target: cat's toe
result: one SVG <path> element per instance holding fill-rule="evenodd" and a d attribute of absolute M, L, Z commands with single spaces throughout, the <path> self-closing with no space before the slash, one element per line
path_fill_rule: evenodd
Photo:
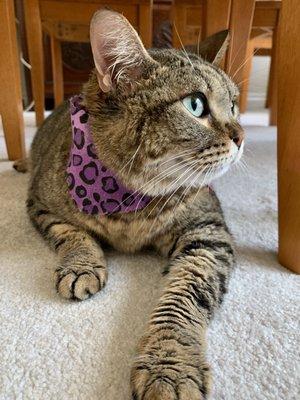
<path fill-rule="evenodd" d="M 58 292 L 63 298 L 70 299 L 83 300 L 87 299 L 92 295 L 96 293 L 101 290 L 104 286 L 107 278 L 105 269 L 100 266 L 82 270 L 59 267 L 55 273 L 56 287 Z"/>
<path fill-rule="evenodd" d="M 144 383 L 136 381 L 137 386 L 133 391 L 132 399 L 137 400 L 203 400 L 206 398 L 196 382 L 187 378 L 185 382 L 182 381 L 180 382 L 173 381 L 166 377 L 159 376 L 155 379 L 147 379 Z M 137 381 L 140 377 L 136 377 Z M 142 377 L 142 381 L 144 380 Z"/>
<path fill-rule="evenodd" d="M 133 370 L 131 379 L 132 387 L 132 400 L 204 400 L 209 389 L 206 383 L 209 379 L 209 377 L 203 377 L 208 372 L 204 371 L 202 376 L 197 373 L 191 373 L 183 367 L 181 371 L 182 366 L 178 368 L 173 365 L 162 369 L 158 372 L 154 372 L 155 369 L 151 368 L 137 368 Z"/>

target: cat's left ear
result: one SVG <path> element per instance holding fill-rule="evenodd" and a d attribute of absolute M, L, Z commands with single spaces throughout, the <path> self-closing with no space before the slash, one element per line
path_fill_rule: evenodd
<path fill-rule="evenodd" d="M 198 51 L 200 56 L 204 59 L 210 62 L 215 65 L 219 66 L 223 59 L 227 50 L 229 43 L 230 36 L 228 30 L 224 30 L 217 33 L 208 37 L 200 43 Z"/>
<path fill-rule="evenodd" d="M 136 31 L 130 24 L 125 17 L 118 13 L 107 9 L 103 9 L 96 12 L 91 20 L 90 29 L 90 38 L 94 61 L 97 73 L 98 82 L 100 87 L 103 92 L 107 92 L 111 91 L 120 79 L 129 84 L 133 84 L 142 76 L 145 69 L 150 63 L 157 64 L 147 52 L 142 43 Z"/>

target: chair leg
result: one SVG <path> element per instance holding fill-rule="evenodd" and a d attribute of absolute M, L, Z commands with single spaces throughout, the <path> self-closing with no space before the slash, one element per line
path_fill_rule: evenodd
<path fill-rule="evenodd" d="M 271 77 L 273 74 L 274 62 L 272 62 L 272 55 L 271 58 L 270 70 L 268 78 L 267 91 L 265 104 L 265 108 L 269 108 L 270 106 L 270 100 L 272 95 L 271 91 L 272 93 Z"/>
<path fill-rule="evenodd" d="M 16 35 L 14 4 L 11 0 L 0 1 L 0 50 L 2 55 L 5 55 L 5 61 L 0 62 L 0 73 L 1 77 L 0 86 L 0 109 L 9 159 L 14 160 L 25 157 L 24 130 L 21 87 L 19 60 L 19 56 Z"/>
<path fill-rule="evenodd" d="M 203 4 L 204 5 L 203 14 L 203 19 L 202 40 L 209 36 L 213 34 L 223 30 L 228 29 L 229 25 L 231 0 L 205 0 Z"/>
<path fill-rule="evenodd" d="M 231 39 L 228 52 L 228 56 L 226 62 L 226 71 L 238 85 L 241 81 L 242 82 L 244 74 L 243 70 L 246 60 L 247 48 L 251 30 L 255 4 L 255 0 L 232 0 L 230 23 L 230 27 Z"/>
<path fill-rule="evenodd" d="M 277 125 L 277 94 L 278 74 L 277 51 L 277 27 L 274 28 L 273 37 L 271 60 L 270 77 L 269 76 L 270 84 L 269 102 L 270 114 L 270 125 Z"/>
<path fill-rule="evenodd" d="M 184 5 L 180 4 L 180 0 L 173 1 L 172 10 L 172 36 L 173 40 L 172 44 L 174 48 L 180 48 L 182 47 L 181 42 L 181 34 L 184 30 L 186 17 L 186 10 Z"/>
<path fill-rule="evenodd" d="M 147 49 L 152 47 L 152 29 L 153 11 L 152 2 L 149 1 L 149 2 L 145 4 L 141 4 L 139 7 L 140 32 L 139 32 L 144 45 Z"/>
<path fill-rule="evenodd" d="M 61 52 L 61 42 L 51 35 L 50 39 L 51 49 L 52 65 L 53 81 L 54 93 L 55 107 L 62 103 L 64 98 L 63 75 L 62 55 Z"/>
<path fill-rule="evenodd" d="M 24 3 L 24 7 L 26 27 L 27 40 L 31 69 L 32 89 L 35 106 L 36 120 L 37 127 L 44 121 L 44 100 L 45 96 L 44 81 L 43 50 L 42 39 L 42 30 L 39 6 L 39 0 L 26 0 Z"/>
<path fill-rule="evenodd" d="M 248 98 L 249 84 L 253 59 L 254 49 L 253 41 L 251 39 L 248 43 L 246 58 L 247 61 L 244 66 L 243 71 L 243 79 L 240 85 L 240 112 L 243 113 L 245 112 L 247 108 Z"/>
<path fill-rule="evenodd" d="M 279 210 L 279 260 L 281 264 L 295 272 L 300 273 L 300 210 L 299 206 L 300 202 L 300 134 L 300 115 L 299 111 L 300 107 L 300 71 L 299 67 L 300 61 L 300 27 L 299 23 L 300 15 L 299 0 L 282 1 L 280 20 L 279 32 L 278 61 L 278 90 L 280 94 L 278 98 L 280 113 L 278 113 L 278 187 L 279 200 L 278 202 Z"/>

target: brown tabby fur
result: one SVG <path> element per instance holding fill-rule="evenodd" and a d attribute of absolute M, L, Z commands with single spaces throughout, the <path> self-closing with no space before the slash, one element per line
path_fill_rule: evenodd
<path fill-rule="evenodd" d="M 68 104 L 64 104 L 54 111 L 37 132 L 31 151 L 31 178 L 27 206 L 31 221 L 59 256 L 59 265 L 55 273 L 56 288 L 60 295 L 68 299 L 84 299 L 102 289 L 107 279 L 106 263 L 101 244 L 108 244 L 120 251 L 130 253 L 151 247 L 169 259 L 164 274 L 168 275 L 167 285 L 153 312 L 146 332 L 141 340 L 131 377 L 133 400 L 197 400 L 206 398 L 210 389 L 210 371 L 205 359 L 205 333 L 208 322 L 223 299 L 234 260 L 232 240 L 225 223 L 218 199 L 214 193 L 206 187 L 188 187 L 184 180 L 169 192 L 167 187 L 183 172 L 158 179 L 162 164 L 168 159 L 177 156 L 181 161 L 186 157 L 182 151 L 189 151 L 189 157 L 198 162 L 197 167 L 222 166 L 230 156 L 234 138 L 243 134 L 237 120 L 237 110 L 233 116 L 231 109 L 238 96 L 236 87 L 222 71 L 199 57 L 174 50 L 151 51 L 148 57 L 128 22 L 117 14 L 109 11 L 100 11 L 98 17 L 112 21 L 132 39 L 134 49 L 142 59 L 134 68 L 127 66 L 126 76 L 117 81 L 111 72 L 113 88 L 101 92 L 101 71 L 95 70 L 83 90 L 84 104 L 89 111 L 93 138 L 97 152 L 109 168 L 113 169 L 128 187 L 136 189 L 148 183 L 143 190 L 154 197 L 150 205 L 136 213 L 114 214 L 109 216 L 87 215 L 78 211 L 71 200 L 66 181 L 66 169 L 71 143 L 71 128 Z M 210 115 L 202 120 L 195 118 L 182 106 L 181 98 L 198 91 L 206 93 L 211 111 Z M 121 72 L 122 60 L 115 70 Z"/>

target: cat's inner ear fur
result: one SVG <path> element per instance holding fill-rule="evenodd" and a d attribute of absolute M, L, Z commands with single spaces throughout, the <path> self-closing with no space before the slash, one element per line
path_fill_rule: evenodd
<path fill-rule="evenodd" d="M 143 72 L 143 64 L 147 61 L 155 62 L 146 51 L 137 33 L 127 20 L 127 19 L 120 14 L 106 9 L 103 9 L 96 12 L 91 20 L 90 29 L 90 38 L 93 56 L 96 69 L 98 82 L 100 87 L 103 92 L 108 92 L 112 90 L 120 79 L 124 80 L 129 83 L 133 82 L 139 78 Z"/>
<path fill-rule="evenodd" d="M 203 41 L 200 44 L 197 50 L 199 55 L 204 59 L 215 65 L 219 66 L 221 63 L 226 53 L 229 43 L 230 36 L 228 30 L 224 30 L 212 35 L 208 37 Z"/>

